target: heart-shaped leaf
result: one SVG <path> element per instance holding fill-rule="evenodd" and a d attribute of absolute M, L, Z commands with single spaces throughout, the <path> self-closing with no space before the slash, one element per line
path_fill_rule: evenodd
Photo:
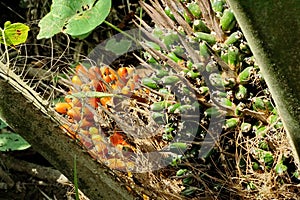
<path fill-rule="evenodd" d="M 111 0 L 75 0 L 77 1 L 69 0 L 53 0 L 51 10 L 39 23 L 40 31 L 36 39 L 49 38 L 60 32 L 64 32 L 72 36 L 78 36 L 83 35 L 90 32 L 103 22 L 108 15 L 110 11 L 111 5 Z"/>
<path fill-rule="evenodd" d="M 4 133 L 0 134 L 0 151 L 9 151 L 9 150 L 13 151 L 18 150 L 22 150 L 26 149 L 30 147 L 30 144 L 25 140 L 18 134 L 14 133 Z"/>
<path fill-rule="evenodd" d="M 11 24 L 11 22 L 7 21 L 4 25 L 4 31 L 0 33 L 0 43 L 6 44 L 8 46 L 17 45 L 21 44 L 25 42 L 28 36 L 29 27 L 27 25 L 20 23 L 15 23 Z M 4 36 L 3 38 L 3 34 L 4 32 Z M 5 37 L 5 41 L 4 43 L 4 39 Z"/>

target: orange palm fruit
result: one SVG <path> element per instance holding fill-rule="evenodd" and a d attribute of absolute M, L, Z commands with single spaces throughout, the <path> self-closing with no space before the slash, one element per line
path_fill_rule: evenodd
<path fill-rule="evenodd" d="M 81 110 L 83 110 L 83 115 L 86 119 L 91 120 L 95 119 L 94 118 L 94 115 L 91 111 L 90 109 L 92 108 L 86 107 L 85 107 Z"/>
<path fill-rule="evenodd" d="M 60 102 L 56 104 L 55 107 L 56 112 L 60 113 L 61 114 L 67 114 L 68 110 L 72 108 L 72 105 L 70 103 L 64 102 Z"/>
<path fill-rule="evenodd" d="M 103 80 L 107 83 L 110 83 L 112 81 L 109 75 L 105 75 L 107 76 L 103 76 Z"/>
<path fill-rule="evenodd" d="M 92 79 L 94 80 L 91 80 L 90 85 L 92 85 L 95 90 L 95 91 L 100 92 L 102 92 L 106 90 L 106 86 L 100 81 L 96 79 Z"/>
<path fill-rule="evenodd" d="M 126 82 L 128 74 L 127 68 L 126 67 L 123 67 L 119 68 L 117 72 L 122 81 Z"/>
<path fill-rule="evenodd" d="M 81 101 L 77 98 L 72 98 L 72 105 L 77 107 L 81 107 L 82 106 Z"/>
<path fill-rule="evenodd" d="M 109 158 L 111 159 L 107 159 L 105 162 L 106 165 L 111 169 L 117 169 L 121 170 L 126 169 L 126 163 L 120 159 L 116 158 Z"/>
<path fill-rule="evenodd" d="M 91 90 L 90 86 L 88 85 L 82 85 L 81 90 L 83 92 L 87 92 Z"/>
<path fill-rule="evenodd" d="M 124 145 L 122 144 L 126 144 L 126 141 L 124 140 L 124 136 L 121 134 L 117 132 L 114 132 L 113 135 L 110 136 L 110 142 L 115 146 L 119 144 Z"/>
<path fill-rule="evenodd" d="M 89 128 L 89 134 L 92 135 L 98 135 L 99 133 L 99 129 L 93 126 Z"/>
<path fill-rule="evenodd" d="M 90 80 L 99 79 L 97 78 L 101 77 L 101 72 L 99 68 L 100 67 L 95 66 L 91 66 L 93 67 L 90 67 L 88 71 L 89 74 L 89 78 Z"/>
<path fill-rule="evenodd" d="M 128 80 L 127 84 L 125 85 L 129 87 L 131 91 L 135 89 L 135 87 L 136 83 L 131 79 L 129 80 Z"/>
<path fill-rule="evenodd" d="M 78 64 L 75 68 L 77 74 L 88 75 L 88 71 L 87 71 L 86 67 L 82 66 L 84 65 Z"/>
<path fill-rule="evenodd" d="M 101 105 L 105 106 L 106 107 L 107 107 L 107 103 L 111 100 L 111 97 L 104 97 L 100 98 L 100 101 Z"/>
<path fill-rule="evenodd" d="M 121 93 L 125 95 L 131 95 L 132 94 L 131 90 L 129 86 L 126 86 L 121 89 Z"/>
<path fill-rule="evenodd" d="M 140 80 L 140 76 L 137 74 L 133 74 L 132 80 L 135 82 L 138 82 Z"/>
<path fill-rule="evenodd" d="M 72 80 L 71 80 L 73 84 L 81 86 L 82 84 L 82 82 L 80 78 L 76 75 L 75 74 L 72 78 Z"/>
<path fill-rule="evenodd" d="M 67 111 L 67 114 L 71 120 L 74 120 L 79 121 L 81 118 L 81 108 L 79 107 L 75 107 L 71 108 L 71 109 Z"/>
<path fill-rule="evenodd" d="M 127 71 L 128 74 L 131 75 L 133 74 L 135 69 L 131 67 L 126 67 Z"/>
<path fill-rule="evenodd" d="M 76 130 L 72 128 L 68 125 L 66 124 L 63 125 L 59 127 L 66 131 L 67 135 L 72 138 L 75 139 L 76 138 L 76 134 L 75 131 L 72 130 Z"/>
<path fill-rule="evenodd" d="M 102 67 L 100 69 L 100 73 L 101 71 L 102 76 L 106 76 L 110 74 L 109 69 L 107 66 Z"/>
<path fill-rule="evenodd" d="M 99 154 L 106 154 L 107 152 L 107 146 L 104 142 L 100 142 L 100 141 L 96 143 L 94 143 L 94 147 L 96 150 L 98 155 Z"/>
<path fill-rule="evenodd" d="M 111 80 L 112 81 L 117 80 L 117 76 L 114 74 L 110 74 L 109 76 Z"/>
<path fill-rule="evenodd" d="M 99 101 L 100 103 L 100 99 L 95 97 L 92 97 L 88 99 L 88 104 L 92 106 L 93 108 L 97 108 L 98 106 Z"/>
<path fill-rule="evenodd" d="M 94 120 L 90 120 L 85 117 L 83 117 L 81 121 L 80 119 L 80 128 L 88 128 L 94 125 Z"/>

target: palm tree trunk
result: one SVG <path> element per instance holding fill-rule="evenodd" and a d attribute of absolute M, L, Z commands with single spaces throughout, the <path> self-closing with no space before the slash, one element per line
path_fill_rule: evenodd
<path fill-rule="evenodd" d="M 300 88 L 299 84 L 300 74 L 300 41 L 299 37 L 300 33 L 300 4 L 298 0 L 275 0 L 277 1 L 269 0 L 258 1 L 250 0 L 227 0 L 234 12 L 238 22 L 244 34 L 257 61 L 275 102 L 282 120 L 295 155 L 295 160 L 299 165 L 300 145 Z"/>

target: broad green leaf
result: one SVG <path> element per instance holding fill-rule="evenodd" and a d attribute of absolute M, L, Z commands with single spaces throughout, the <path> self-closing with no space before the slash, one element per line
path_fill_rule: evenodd
<path fill-rule="evenodd" d="M 0 151 L 9 151 L 9 150 L 13 151 L 18 150 L 22 150 L 26 149 L 30 147 L 30 144 L 25 140 L 18 134 L 14 133 L 4 133 L 0 134 Z"/>
<path fill-rule="evenodd" d="M 131 47 L 132 43 L 130 40 L 123 39 L 119 41 L 115 41 L 117 40 L 114 38 L 111 39 L 107 41 L 109 42 L 106 43 L 105 50 L 110 51 L 116 54 L 117 55 L 122 55 L 127 52 L 129 51 L 127 50 Z"/>
<path fill-rule="evenodd" d="M 8 46 L 15 45 L 13 46 L 21 44 L 25 42 L 28 36 L 29 27 L 27 25 L 20 23 L 15 23 L 11 24 L 11 22 L 7 21 L 4 25 L 4 34 L 4 38 L 3 39 L 3 32 L 0 32 L 0 43 L 6 44 Z M 4 43 L 4 39 L 5 38 L 5 41 Z"/>
<path fill-rule="evenodd" d="M 50 12 L 43 18 L 41 20 L 39 24 L 40 31 L 36 39 L 49 38 L 60 32 L 64 32 L 72 36 L 80 36 L 90 32 L 103 22 L 108 15 L 110 11 L 111 5 L 111 0 L 75 0 L 53 0 Z"/>

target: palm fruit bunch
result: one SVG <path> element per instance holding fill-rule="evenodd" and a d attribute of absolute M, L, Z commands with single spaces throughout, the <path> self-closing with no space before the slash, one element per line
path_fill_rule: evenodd
<path fill-rule="evenodd" d="M 127 148 L 133 151 L 134 147 L 126 142 L 122 133 L 114 129 L 109 118 L 100 120 L 103 123 L 98 123 L 96 116 L 106 117 L 104 115 L 98 114 L 104 111 L 99 111 L 101 106 L 102 109 L 108 109 L 109 105 L 111 105 L 113 97 L 119 93 L 126 96 L 134 89 L 135 85 L 139 78 L 138 75 L 134 74 L 133 68 L 127 67 L 121 67 L 116 71 L 108 66 L 99 67 L 95 66 L 88 68 L 82 64 L 78 64 L 75 68 L 75 70 L 70 81 L 71 89 L 65 97 L 63 102 L 56 103 L 55 110 L 66 117 L 68 122 L 61 127 L 67 131 L 68 135 L 74 139 L 77 139 L 82 146 L 87 149 L 88 153 L 94 158 L 101 162 L 104 162 L 113 169 L 117 168 L 122 169 L 133 165 L 129 162 L 125 163 L 119 159 L 109 151 L 109 148 Z M 105 132 L 109 129 L 109 133 Z"/>
<path fill-rule="evenodd" d="M 78 64 L 71 80 L 73 87 L 66 96 L 65 101 L 56 104 L 55 110 L 68 118 L 68 122 L 64 127 L 70 136 L 78 140 L 94 158 L 114 169 L 138 168 L 137 163 L 143 163 L 142 167 L 149 166 L 149 169 L 159 169 L 157 165 L 174 167 L 169 173 L 178 183 L 176 191 L 181 190 L 180 195 L 197 198 L 208 195 L 206 191 L 224 192 L 222 184 L 227 182 L 222 173 L 233 175 L 236 165 L 243 170 L 250 168 L 258 171 L 271 170 L 278 158 L 274 156 L 274 148 L 269 136 L 282 131 L 282 124 L 258 66 L 230 8 L 225 0 L 204 0 L 200 1 L 184 0 L 178 1 L 162 0 L 149 3 L 140 2 L 142 7 L 149 15 L 156 26 L 152 28 L 140 19 L 141 23 L 135 23 L 146 36 L 140 43 L 144 48 L 143 57 L 139 59 L 147 72 L 143 77 L 134 67 L 122 67 L 115 71 L 110 66 L 93 67 L 88 68 Z M 246 152 L 240 143 L 246 143 L 246 138 L 259 141 L 250 148 L 251 158 L 247 160 L 244 156 Z M 146 160 L 145 153 L 159 150 L 161 162 Z M 240 161 L 232 160 L 238 148 L 240 152 Z M 232 157 L 224 159 L 224 152 Z M 209 179 L 216 177 L 215 182 Z M 229 163 L 229 167 L 224 167 Z"/>
<path fill-rule="evenodd" d="M 175 154 L 170 164 L 178 169 L 175 177 L 182 180 L 182 195 L 192 197 L 205 193 L 207 185 L 202 183 L 201 179 L 209 178 L 194 167 L 192 163 L 196 166 L 207 163 L 207 159 L 222 160 L 216 148 L 227 147 L 223 151 L 234 156 L 236 147 L 232 146 L 237 142 L 246 143 L 246 138 L 255 138 L 257 145 L 252 146 L 250 150 L 252 159 L 247 161 L 243 155 L 246 150 L 241 150 L 241 158 L 239 162 L 233 161 L 234 165 L 239 165 L 243 171 L 249 168 L 262 171 L 271 170 L 275 162 L 275 149 L 268 136 L 282 132 L 283 125 L 279 117 L 266 84 L 246 40 L 237 23 L 234 14 L 225 0 L 205 0 L 201 1 L 183 0 L 178 1 L 166 0 L 156 1 L 149 4 L 142 2 L 142 6 L 152 19 L 155 25 L 151 28 L 143 23 L 140 27 L 150 39 L 145 40 L 146 51 L 143 56 L 147 63 L 153 70 L 151 76 L 142 79 L 142 83 L 160 94 L 174 95 L 174 103 L 164 104 L 158 112 L 164 111 L 163 114 L 173 121 L 164 124 L 167 129 L 163 133 L 163 139 L 174 142 L 169 146 L 179 148 L 182 154 Z M 222 143 L 201 153 L 201 147 L 205 149 L 205 144 L 200 144 L 206 137 L 212 137 L 214 141 L 222 138 Z M 222 128 L 219 133 L 211 133 L 209 128 L 211 123 L 222 123 Z M 213 183 L 210 188 L 221 190 L 220 183 Z M 162 99 L 150 106 L 155 107 L 166 100 Z M 179 135 L 184 135 L 184 140 L 177 140 Z M 282 163 L 284 159 L 280 157 L 276 162 Z M 232 173 L 235 169 L 227 169 L 223 170 Z M 190 119 L 181 120 L 185 116 L 189 115 Z M 200 119 L 195 122 L 197 113 Z M 215 170 L 211 168 L 212 174 L 216 174 Z M 173 115 L 177 112 L 181 115 Z M 240 138 L 234 138 L 239 134 Z"/>

